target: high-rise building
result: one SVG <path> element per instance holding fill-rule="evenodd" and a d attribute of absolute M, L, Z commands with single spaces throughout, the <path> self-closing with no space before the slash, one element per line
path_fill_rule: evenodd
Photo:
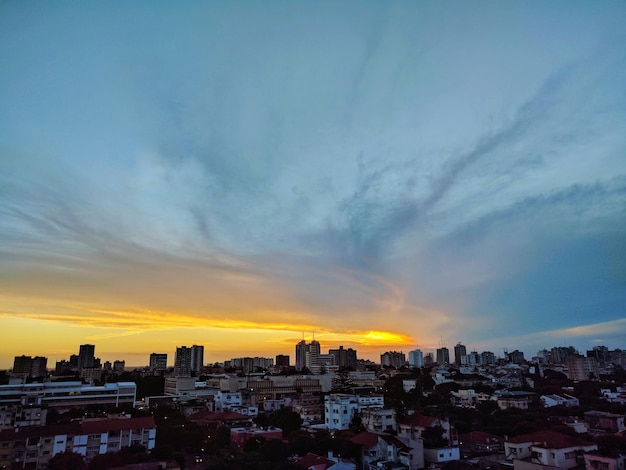
<path fill-rule="evenodd" d="M 174 375 L 181 377 L 187 377 L 191 376 L 192 367 L 191 367 L 192 349 L 186 346 L 176 347 L 175 361 L 174 366 Z"/>
<path fill-rule="evenodd" d="M 279 354 L 280 355 L 276 355 L 276 366 L 281 367 L 289 367 L 290 365 L 290 357 L 289 355 L 285 355 Z"/>
<path fill-rule="evenodd" d="M 47 376 L 47 357 L 39 356 L 33 357 L 31 371 L 30 373 L 31 377 L 43 377 Z"/>
<path fill-rule="evenodd" d="M 522 352 L 518 350 L 514 350 L 513 352 L 507 353 L 507 355 L 506 359 L 510 362 L 517 364 L 523 364 L 525 361 L 523 352 Z"/>
<path fill-rule="evenodd" d="M 306 367 L 306 358 L 308 346 L 304 339 L 297 343 L 295 349 L 295 362 L 296 360 L 295 366 L 297 371 L 300 371 Z"/>
<path fill-rule="evenodd" d="M 357 351 L 351 348 L 345 349 L 342 345 L 337 349 L 330 349 L 329 352 L 330 355 L 334 356 L 334 364 L 340 368 L 348 368 L 356 371 L 357 361 Z"/>
<path fill-rule="evenodd" d="M 577 381 L 583 381 L 598 378 L 599 371 L 598 362 L 595 357 L 585 357 L 581 355 L 572 355 L 567 358 L 567 375 L 570 380 Z"/>
<path fill-rule="evenodd" d="M 151 353 L 149 360 L 149 370 L 151 374 L 156 375 L 161 374 L 167 370 L 167 354 L 163 353 Z"/>
<path fill-rule="evenodd" d="M 191 370 L 194 372 L 200 372 L 204 365 L 204 346 L 198 345 L 193 345 L 191 348 Z"/>
<path fill-rule="evenodd" d="M 437 364 L 441 365 L 448 364 L 450 363 L 449 350 L 449 349 L 445 347 L 441 347 L 436 350 L 436 360 Z"/>
<path fill-rule="evenodd" d="M 91 368 L 95 366 L 95 345 L 89 344 L 84 344 L 79 346 L 78 363 L 78 371 L 81 372 L 83 368 Z"/>
<path fill-rule="evenodd" d="M 567 347 L 553 347 L 550 352 L 550 362 L 554 364 L 566 364 L 568 357 L 573 356 L 579 354 L 574 347 L 571 346 Z"/>
<path fill-rule="evenodd" d="M 25 377 L 30 375 L 32 368 L 32 361 L 33 361 L 31 356 L 21 355 L 23 356 L 15 356 L 14 359 L 13 371 L 13 375 L 17 376 L 21 376 Z"/>
<path fill-rule="evenodd" d="M 420 349 L 415 349 L 417 350 L 410 351 L 409 354 L 409 365 L 412 367 L 422 367 L 424 366 L 424 362 L 423 353 Z"/>
<path fill-rule="evenodd" d="M 482 365 L 482 356 L 476 351 L 472 351 L 465 357 L 467 358 L 466 365 L 473 366 L 477 366 Z"/>
<path fill-rule="evenodd" d="M 464 345 L 459 342 L 454 348 L 455 356 L 455 362 L 456 366 L 467 365 L 467 353 L 465 345 Z"/>
<path fill-rule="evenodd" d="M 319 342 L 313 339 L 308 345 L 306 357 L 306 367 L 314 373 L 314 369 L 317 369 L 319 365 L 319 358 L 321 351 L 321 347 Z"/>
<path fill-rule="evenodd" d="M 494 353 L 490 351 L 485 351 L 481 353 L 481 364 L 486 365 L 495 365 L 496 361 L 496 357 Z"/>
<path fill-rule="evenodd" d="M 334 356 L 321 354 L 321 347 L 319 342 L 314 339 L 308 344 L 303 340 L 296 344 L 296 370 L 300 371 L 306 368 L 313 373 L 317 374 L 323 371 L 326 365 L 332 362 L 334 366 Z"/>
<path fill-rule="evenodd" d="M 124 371 L 125 367 L 125 361 L 123 360 L 115 360 L 113 364 L 113 370 L 114 372 L 118 372 L 120 373 Z"/>
<path fill-rule="evenodd" d="M 390 351 L 382 354 L 381 357 L 381 365 L 384 367 L 393 367 L 398 369 L 406 365 L 406 358 L 404 352 Z"/>
<path fill-rule="evenodd" d="M 433 365 L 434 363 L 433 353 L 428 353 L 424 355 L 424 365 L 425 367 L 429 367 Z"/>

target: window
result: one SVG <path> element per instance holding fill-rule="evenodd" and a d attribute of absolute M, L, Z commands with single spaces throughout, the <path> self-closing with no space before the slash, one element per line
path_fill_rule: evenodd
<path fill-rule="evenodd" d="M 572 451 L 573 452 L 568 452 L 564 454 L 565 458 L 570 459 L 574 458 L 576 457 L 576 453 Z"/>

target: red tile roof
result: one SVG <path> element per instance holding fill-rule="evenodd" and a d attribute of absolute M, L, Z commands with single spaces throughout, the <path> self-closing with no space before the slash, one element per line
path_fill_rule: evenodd
<path fill-rule="evenodd" d="M 405 425 L 410 425 L 416 427 L 423 428 L 427 428 L 432 426 L 436 424 L 439 420 L 439 418 L 417 414 L 413 414 L 407 416 L 400 420 L 400 424 Z"/>
<path fill-rule="evenodd" d="M 532 443 L 534 446 L 549 449 L 558 449 L 581 446 L 593 445 L 577 437 L 552 431 L 539 431 L 534 433 L 514 437 L 507 440 L 510 443 Z"/>
<path fill-rule="evenodd" d="M 189 420 L 193 422 L 203 423 L 207 423 L 224 422 L 230 421 L 251 420 L 251 417 L 242 414 L 237 412 L 232 411 L 220 412 L 211 412 L 207 410 L 203 410 L 193 414 L 194 415 L 189 416 Z"/>
<path fill-rule="evenodd" d="M 31 426 L 18 428 L 18 430 L 10 429 L 0 431 L 0 442 L 5 441 L 10 441 L 32 437 L 36 437 L 60 435 L 84 435 L 104 433 L 106 432 L 136 429 L 147 429 L 156 428 L 154 417 L 145 417 L 118 419 L 107 419 L 91 421 L 85 421 L 81 423 L 77 421 L 72 423 L 42 426 Z"/>
<path fill-rule="evenodd" d="M 377 434 L 365 431 L 359 434 L 358 434 L 350 439 L 350 441 L 358 445 L 360 445 L 365 449 L 369 449 L 373 447 L 378 443 L 378 439 L 379 435 Z"/>
<path fill-rule="evenodd" d="M 116 431 L 138 429 L 146 429 L 157 428 L 153 416 L 143 417 L 119 419 L 111 419 L 91 421 L 85 421 L 80 424 L 81 428 L 82 434 L 95 434 Z"/>
<path fill-rule="evenodd" d="M 335 463 L 333 461 L 313 453 L 308 453 L 303 457 L 299 459 L 295 462 L 296 465 L 308 468 L 315 466 L 317 468 L 321 468 L 325 469 L 331 466 Z"/>
<path fill-rule="evenodd" d="M 501 443 L 504 441 L 501 437 L 488 433 L 480 431 L 473 431 L 469 433 L 459 435 L 459 441 L 478 444 L 490 444 Z"/>

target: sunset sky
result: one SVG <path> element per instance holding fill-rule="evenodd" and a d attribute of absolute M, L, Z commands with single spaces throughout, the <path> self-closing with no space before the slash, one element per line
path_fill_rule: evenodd
<path fill-rule="evenodd" d="M 294 355 L 294 343 L 315 333 L 324 351 L 342 344 L 377 362 L 381 352 L 465 343 L 469 350 L 522 349 L 528 359 L 543 347 L 572 345 L 583 351 L 597 345 L 626 349 L 626 1 L 479 2 L 363 1 L 234 1 L 198 2 L 1 2 L 0 10 L 0 368 L 12 367 L 14 355 L 46 355 L 50 364 L 77 352 L 79 343 L 93 343 L 102 360 L 125 359 L 128 365 L 144 365 L 150 352 L 167 352 L 172 363 L 176 346 L 204 344 L 206 363 L 247 356 Z"/>

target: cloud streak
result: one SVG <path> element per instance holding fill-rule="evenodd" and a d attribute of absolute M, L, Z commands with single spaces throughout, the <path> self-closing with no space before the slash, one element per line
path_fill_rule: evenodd
<path fill-rule="evenodd" d="M 496 344 L 508 334 L 503 317 L 524 332 L 550 331 L 576 339 L 575 328 L 588 324 L 584 308 L 608 322 L 622 317 L 626 285 L 618 267 L 626 255 L 619 242 L 626 236 L 626 136 L 626 67 L 621 3 L 597 11 L 582 4 L 520 5 L 513 9 L 460 4 L 454 14 L 440 6 L 405 3 L 360 5 L 347 3 L 310 7 L 216 4 L 183 8 L 67 5 L 53 12 L 48 6 L 8 5 L 0 20 L 0 109 L 0 148 L 0 294 L 3 322 L 39 320 L 71 325 L 106 343 L 125 333 L 142 338 L 178 329 L 213 328 L 236 335 L 237 330 L 293 333 L 316 330 L 330 341 L 345 340 L 375 350 L 375 343 L 436 345 L 438 338 Z M 533 280 L 562 280 L 549 293 Z"/>

